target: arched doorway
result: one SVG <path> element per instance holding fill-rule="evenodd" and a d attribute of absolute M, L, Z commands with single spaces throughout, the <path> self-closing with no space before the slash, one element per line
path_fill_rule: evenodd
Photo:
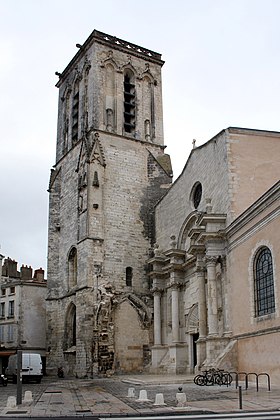
<path fill-rule="evenodd" d="M 199 329 L 198 308 L 198 304 L 194 304 L 191 308 L 187 317 L 187 321 L 186 330 L 187 334 L 189 334 L 189 361 L 190 371 L 193 373 L 197 364 L 198 359 L 197 358 L 197 342 L 199 338 Z"/>
<path fill-rule="evenodd" d="M 65 321 L 64 335 L 63 348 L 65 360 L 68 366 L 70 374 L 74 374 L 75 370 L 76 362 L 76 305 L 72 302 L 71 302 L 66 312 Z"/>

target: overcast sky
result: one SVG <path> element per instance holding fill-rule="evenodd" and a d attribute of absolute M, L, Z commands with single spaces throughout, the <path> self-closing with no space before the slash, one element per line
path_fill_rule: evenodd
<path fill-rule="evenodd" d="M 0 254 L 36 268 L 47 266 L 48 185 L 50 169 L 55 162 L 57 107 L 56 71 L 61 72 L 77 52 L 76 43 L 82 44 L 94 29 L 110 34 L 160 53 L 164 61 L 163 77 L 164 124 L 166 151 L 171 155 L 175 177 L 179 175 L 190 152 L 193 138 L 199 146 L 228 126 L 233 126 L 280 131 L 280 57 L 279 52 L 280 30 L 280 0 L 144 0 L 138 1 L 122 0 L 0 0 L 0 168 Z"/>

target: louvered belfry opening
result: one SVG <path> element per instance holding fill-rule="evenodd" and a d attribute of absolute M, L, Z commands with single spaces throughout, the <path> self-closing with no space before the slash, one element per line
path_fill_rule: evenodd
<path fill-rule="evenodd" d="M 74 145 L 78 140 L 78 135 L 79 115 L 79 87 L 78 83 L 76 83 L 74 92 L 72 108 L 72 141 Z"/>
<path fill-rule="evenodd" d="M 126 73 L 124 77 L 124 131 L 128 133 L 134 133 L 135 127 L 135 85 L 133 82 L 133 76 L 128 73 Z"/>

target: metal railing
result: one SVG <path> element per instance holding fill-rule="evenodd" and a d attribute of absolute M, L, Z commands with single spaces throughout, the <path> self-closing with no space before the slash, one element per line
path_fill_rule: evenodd
<path fill-rule="evenodd" d="M 259 378 L 265 376 L 267 380 L 267 387 L 269 392 L 271 389 L 271 383 L 269 374 L 264 372 L 258 374 L 255 372 L 248 372 L 250 373 L 242 372 L 230 372 L 231 375 L 235 375 L 235 379 L 236 389 L 239 387 L 239 383 L 240 381 L 244 381 L 246 391 L 249 387 L 249 377 L 252 376 L 255 378 L 255 382 L 257 393 L 259 390 Z"/>

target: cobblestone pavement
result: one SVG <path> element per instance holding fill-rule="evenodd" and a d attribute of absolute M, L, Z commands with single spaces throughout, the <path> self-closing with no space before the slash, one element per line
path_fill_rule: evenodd
<path fill-rule="evenodd" d="M 234 397 L 226 394 L 228 393 L 220 387 L 209 389 L 209 387 L 199 387 L 190 383 L 184 385 L 179 383 L 171 384 L 133 384 L 129 385 L 128 383 L 111 380 L 98 379 L 95 383 L 124 402 L 131 407 L 135 409 L 139 408 L 139 402 L 136 401 L 139 398 L 140 390 L 145 389 L 147 392 L 148 399 L 151 401 L 141 403 L 142 407 L 153 409 L 155 400 L 156 394 L 161 393 L 164 395 L 164 402 L 167 406 L 172 407 L 176 406 L 176 395 L 180 386 L 182 388 L 182 392 L 186 393 L 187 401 L 199 401 L 213 399 L 231 399 Z M 128 387 L 133 387 L 135 391 L 135 398 L 133 399 L 128 397 Z"/>
<path fill-rule="evenodd" d="M 7 387 L 0 387 L 0 416 L 9 415 L 24 415 L 34 417 L 41 417 L 46 416 L 51 417 L 70 416 L 85 417 L 91 415 L 101 416 L 108 415 L 140 414 L 141 415 L 150 414 L 187 412 L 191 411 L 198 412 L 215 412 L 238 411 L 238 393 L 234 386 L 228 387 L 213 386 L 209 387 L 197 387 L 189 378 L 167 377 L 140 375 L 136 378 L 124 377 L 81 379 L 67 378 L 63 379 L 53 378 L 43 378 L 42 384 L 23 384 L 23 404 L 16 407 L 7 406 L 8 396 L 16 396 L 17 390 L 16 385 L 9 383 Z M 276 388 L 269 392 L 264 388 L 257 393 L 253 388 L 243 393 L 243 409 L 248 411 L 257 410 L 278 410 L 280 406 L 280 390 Z M 176 396 L 179 387 L 182 387 L 182 392 L 186 394 L 187 401 L 184 407 L 178 407 Z M 164 405 L 155 405 L 156 394 L 163 393 L 164 399 Z M 28 403 L 24 402 L 25 391 L 32 391 L 33 401 Z M 141 389 L 147 392 L 148 401 L 138 401 Z M 128 397 L 128 388 L 134 388 L 135 397 Z"/>

